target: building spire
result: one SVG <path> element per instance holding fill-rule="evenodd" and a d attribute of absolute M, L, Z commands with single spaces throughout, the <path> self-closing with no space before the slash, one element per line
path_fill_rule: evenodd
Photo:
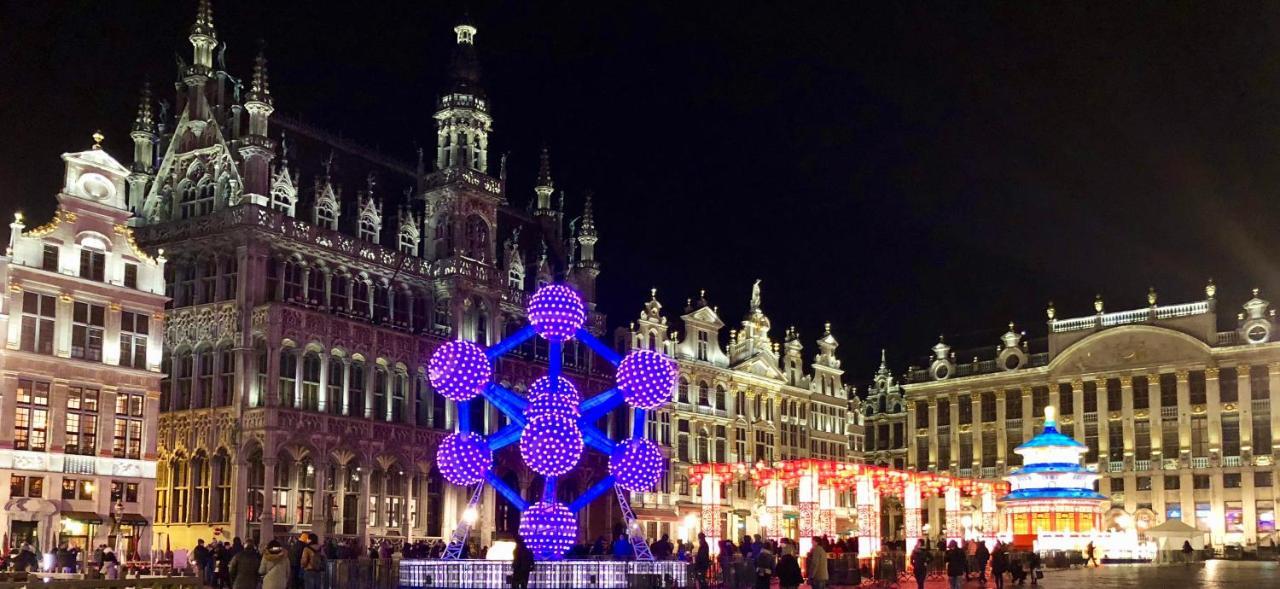
<path fill-rule="evenodd" d="M 588 238 L 593 246 L 598 236 L 594 220 L 593 203 L 593 191 L 587 191 L 584 204 L 584 211 L 579 226 L 579 241 L 586 245 Z"/>
<path fill-rule="evenodd" d="M 189 39 L 194 49 L 193 67 L 198 68 L 195 73 L 207 74 L 212 68 L 213 62 L 213 50 L 217 43 L 217 37 L 213 19 L 211 0 L 198 0 L 196 19 L 190 30 Z"/>
<path fill-rule="evenodd" d="M 550 159 L 548 146 L 544 143 L 541 148 L 540 155 L 540 163 L 537 186 L 542 187 L 554 188 L 554 183 L 551 174 Z"/>
<path fill-rule="evenodd" d="M 144 82 L 140 91 L 138 108 L 133 126 L 131 131 L 149 133 L 154 132 L 154 127 L 155 123 L 153 118 L 151 102 L 152 96 L 149 82 Z"/>
<path fill-rule="evenodd" d="M 249 91 L 246 96 L 246 102 L 259 102 L 271 106 L 273 101 L 270 92 L 269 83 L 269 77 L 267 65 L 267 60 L 265 57 L 265 43 L 260 46 L 258 54 L 255 58 L 255 62 Z"/>

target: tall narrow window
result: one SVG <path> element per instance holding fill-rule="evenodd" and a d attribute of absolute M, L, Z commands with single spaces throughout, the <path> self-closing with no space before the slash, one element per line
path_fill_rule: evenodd
<path fill-rule="evenodd" d="M 49 383 L 19 378 L 15 397 L 16 404 L 15 415 L 14 449 L 45 452 L 47 446 L 49 391 Z"/>
<path fill-rule="evenodd" d="M 72 336 L 71 357 L 93 361 L 101 361 L 105 320 L 105 307 L 80 302 L 76 302 L 74 306 Z"/>
<path fill-rule="evenodd" d="M 198 373 L 197 386 L 193 393 L 193 408 L 208 408 L 211 404 L 211 397 L 214 392 L 213 386 L 214 382 L 214 350 L 206 347 L 197 354 Z"/>
<path fill-rule="evenodd" d="M 303 376 L 301 405 L 303 409 L 315 411 L 319 408 L 321 361 L 319 355 L 314 352 L 308 352 L 303 359 Z"/>
<path fill-rule="evenodd" d="M 234 353 L 230 345 L 226 345 L 219 350 L 219 374 L 216 397 L 213 401 L 215 406 L 229 406 L 232 400 L 236 373 Z"/>
<path fill-rule="evenodd" d="M 1138 419 L 1134 421 L 1134 451 L 1136 460 L 1150 460 L 1151 456 L 1152 442 L 1150 427 L 1150 421 L 1146 419 Z"/>
<path fill-rule="evenodd" d="M 351 303 L 353 313 L 364 316 L 368 316 L 370 312 L 369 303 L 369 284 L 364 280 L 357 278 L 353 278 Z"/>
<path fill-rule="evenodd" d="M 1193 405 L 1203 405 L 1207 403 L 1206 380 L 1205 373 L 1202 369 L 1195 371 L 1189 371 L 1188 376 L 1189 402 Z"/>
<path fill-rule="evenodd" d="M 105 266 L 106 258 L 104 252 L 92 249 L 86 247 L 82 247 L 81 252 L 79 276 L 85 279 L 100 282 L 105 281 Z"/>
<path fill-rule="evenodd" d="M 185 410 L 191 408 L 191 399 L 194 387 L 194 353 L 189 350 L 175 356 L 173 360 L 173 365 L 175 385 L 174 389 L 173 410 Z"/>
<path fill-rule="evenodd" d="M 406 398 L 407 376 L 405 373 L 397 371 L 394 376 L 391 403 L 387 416 L 388 421 L 399 423 L 403 421 L 403 410 Z"/>
<path fill-rule="evenodd" d="M 124 265 L 123 284 L 126 288 L 138 288 L 138 264 L 126 262 Z"/>
<path fill-rule="evenodd" d="M 342 358 L 334 356 L 329 358 L 328 380 L 326 404 L 328 412 L 335 414 L 342 414 L 342 395 L 345 366 Z"/>
<path fill-rule="evenodd" d="M 199 298 L 199 303 L 202 304 L 213 302 L 216 298 L 217 293 L 218 271 L 219 267 L 215 259 L 210 258 L 205 260 L 201 267 Z"/>
<path fill-rule="evenodd" d="M 97 450 L 96 442 L 98 417 L 99 389 L 74 386 L 68 388 L 66 423 L 66 436 L 64 451 L 68 454 L 86 455 L 91 456 L 95 455 Z"/>
<path fill-rule="evenodd" d="M 290 302 L 302 300 L 302 283 L 303 267 L 301 263 L 296 261 L 290 261 L 285 264 L 284 273 L 284 300 Z"/>
<path fill-rule="evenodd" d="M 144 413 L 144 396 L 139 393 L 132 393 L 119 391 L 116 398 L 115 419 L 113 435 L 113 456 L 117 458 L 141 459 L 142 435 L 142 428 Z"/>
<path fill-rule="evenodd" d="M 1223 403 L 1233 403 L 1238 402 L 1238 378 L 1237 369 L 1233 367 L 1231 368 L 1222 368 L 1219 373 L 1219 400 Z"/>
<path fill-rule="evenodd" d="M 351 363 L 348 388 L 349 396 L 349 400 L 347 410 L 347 415 L 355 417 L 366 417 L 365 383 L 366 375 L 365 366 L 363 362 L 356 361 Z"/>
<path fill-rule="evenodd" d="M 291 486 L 292 472 L 294 465 L 291 460 L 280 460 L 277 465 L 275 471 L 274 489 L 272 495 L 272 507 L 273 517 L 276 522 L 287 523 L 298 523 L 290 521 L 288 505 L 288 497 Z"/>
<path fill-rule="evenodd" d="M 1149 408 L 1149 382 L 1147 377 L 1143 376 L 1135 376 L 1132 382 L 1132 390 L 1133 408 L 1137 410 Z"/>
<path fill-rule="evenodd" d="M 332 282 L 331 287 L 330 304 L 332 308 L 339 310 L 347 310 L 349 306 L 349 299 L 347 289 L 349 288 L 350 280 L 348 276 L 335 274 L 331 278 Z"/>
<path fill-rule="evenodd" d="M 374 418 L 378 420 L 385 420 L 387 413 L 386 403 L 388 382 L 387 373 L 385 369 L 380 366 L 375 369 L 374 377 L 373 401 Z"/>
<path fill-rule="evenodd" d="M 194 304 L 196 267 L 194 265 L 188 264 L 176 268 L 176 280 L 177 285 L 174 294 L 174 307 L 182 307 Z"/>
<path fill-rule="evenodd" d="M 280 405 L 284 407 L 294 407 L 297 392 L 296 385 L 298 358 L 294 350 L 290 348 L 285 348 L 280 350 L 279 359 L 279 391 Z"/>
<path fill-rule="evenodd" d="M 230 256 L 222 259 L 222 270 L 221 291 L 218 298 L 220 300 L 232 300 L 236 298 L 238 286 L 237 282 L 238 272 L 238 259 L 234 256 Z"/>
<path fill-rule="evenodd" d="M 203 453 L 199 453 L 192 459 L 191 464 L 190 501 L 191 499 L 190 522 L 197 523 L 207 522 L 207 508 L 209 496 L 210 478 L 208 463 Z"/>
<path fill-rule="evenodd" d="M 124 311 L 121 314 L 120 341 L 120 365 L 140 369 L 146 369 L 147 357 L 147 344 L 149 332 L 149 318 L 147 314 Z"/>

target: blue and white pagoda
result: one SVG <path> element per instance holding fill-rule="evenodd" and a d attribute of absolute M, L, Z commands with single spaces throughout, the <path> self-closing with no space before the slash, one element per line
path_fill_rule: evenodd
<path fill-rule="evenodd" d="M 1081 466 L 1081 456 L 1088 451 L 1087 445 L 1057 431 L 1054 406 L 1046 407 L 1044 429 L 1040 434 L 1016 448 L 1015 452 L 1023 457 L 1024 466 L 1014 470 L 1004 479 L 1011 484 L 1011 492 L 1001 499 L 1006 520 L 1006 529 L 1012 533 L 1014 545 L 1030 547 L 1038 534 L 1051 532 L 1057 535 L 1088 535 L 1099 529 L 1107 498 L 1095 491 L 1093 486 L 1099 475 Z"/>

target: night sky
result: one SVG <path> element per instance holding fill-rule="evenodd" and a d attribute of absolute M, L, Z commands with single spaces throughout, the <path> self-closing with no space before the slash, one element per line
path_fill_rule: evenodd
<path fill-rule="evenodd" d="M 1168 303 L 1202 299 L 1206 277 L 1216 278 L 1224 330 L 1255 285 L 1280 298 L 1276 260 L 1280 147 L 1280 3 L 1003 3 L 991 6 L 684 2 L 660 6 L 607 2 L 512 3 L 468 2 L 496 122 L 492 152 L 510 152 L 510 199 L 520 208 L 531 197 L 539 144 L 549 143 L 557 187 L 565 187 L 575 216 L 586 188 L 596 193 L 603 308 L 616 326 L 634 319 L 653 286 L 673 319 L 701 287 L 733 328 L 745 311 L 752 280 L 763 278 L 763 299 L 777 338 L 795 323 L 812 355 L 823 321 L 831 321 L 853 381 L 866 381 L 886 346 L 895 372 L 920 361 L 941 332 L 962 347 L 994 348 L 1008 320 L 1043 336 L 1045 302 L 1055 300 L 1061 317 L 1090 314 L 1095 292 L 1114 310 L 1143 307 L 1149 285 Z M 196 0 L 159 2 L 0 3 L 0 122 L 0 209 L 21 208 L 37 223 L 51 215 L 61 174 L 60 153 L 89 147 L 95 127 L 107 134 L 106 149 L 127 164 L 133 152 L 127 134 L 144 76 L 171 102 L 175 52 L 190 60 L 189 32 Z M 233 73 L 248 78 L 257 38 L 265 38 L 277 110 L 410 160 L 416 144 L 434 145 L 433 111 L 463 5 L 432 2 L 257 2 L 214 0 L 215 22 Z"/>

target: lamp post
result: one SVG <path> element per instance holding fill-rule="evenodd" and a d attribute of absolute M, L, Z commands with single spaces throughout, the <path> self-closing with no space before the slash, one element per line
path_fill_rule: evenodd
<path fill-rule="evenodd" d="M 115 551 L 121 562 L 128 562 L 128 555 L 123 553 L 120 547 L 122 536 L 122 520 L 124 508 L 125 507 L 122 498 L 117 498 L 112 507 L 114 519 Z"/>

